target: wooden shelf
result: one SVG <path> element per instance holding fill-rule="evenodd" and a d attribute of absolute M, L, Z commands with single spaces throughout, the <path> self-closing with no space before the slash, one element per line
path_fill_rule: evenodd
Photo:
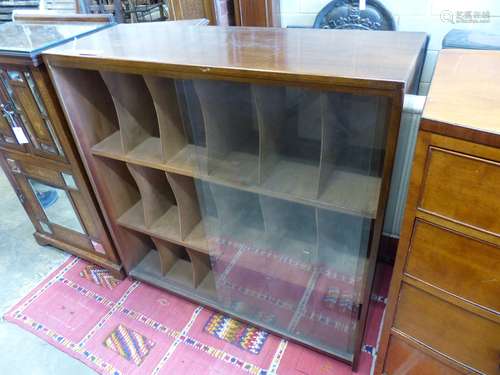
<path fill-rule="evenodd" d="M 160 267 L 160 257 L 158 252 L 154 250 L 150 250 L 146 256 L 131 270 L 130 274 L 138 279 L 145 280 L 157 286 L 171 290 L 177 291 L 179 286 L 184 294 L 188 292 L 189 298 L 199 298 L 200 295 L 192 293 L 195 291 L 205 297 L 210 299 L 211 301 L 215 301 L 217 297 L 214 275 L 211 271 L 206 275 L 197 288 L 193 288 L 192 281 L 191 263 L 182 259 L 177 261 L 171 269 L 166 275 L 162 275 Z"/>
<path fill-rule="evenodd" d="M 251 188 L 257 185 L 258 181 L 258 156 L 242 152 L 229 152 L 223 159 L 217 160 L 212 160 L 210 170 L 209 168 L 207 179 L 217 181 L 226 181 L 230 185 Z"/>
<path fill-rule="evenodd" d="M 161 142 L 159 137 L 147 137 L 127 154 L 131 159 L 142 161 L 144 164 L 150 163 L 152 164 L 160 162 L 161 163 L 163 159 Z"/>
<path fill-rule="evenodd" d="M 223 174 L 206 175 L 202 170 L 206 160 L 206 150 L 201 146 L 188 145 L 170 160 L 166 162 L 147 160 L 147 158 L 135 158 L 129 154 L 125 155 L 116 148 L 117 137 L 115 133 L 92 148 L 92 153 L 96 155 L 191 177 L 246 191 L 286 200 L 329 210 L 337 210 L 342 212 L 371 218 L 375 218 L 377 209 L 378 199 L 381 183 L 381 178 L 340 171 L 333 173 L 326 184 L 327 188 L 318 198 L 312 198 L 315 185 L 307 184 L 307 179 L 297 176 L 293 181 L 293 175 L 287 174 L 282 170 L 277 169 L 277 173 L 265 181 L 262 186 L 239 183 L 221 178 Z M 295 173 L 302 170 L 306 175 L 314 176 L 316 172 L 314 167 L 292 161 L 283 160 L 281 162 L 285 170 Z"/>
<path fill-rule="evenodd" d="M 342 171 L 335 171 L 329 178 L 324 191 L 320 196 L 320 201 L 325 203 L 319 207 L 329 209 L 324 206 L 335 206 L 339 212 L 358 214 L 361 216 L 369 218 L 375 218 L 378 207 L 378 203 L 382 179 L 377 177 L 368 176 Z"/>
<path fill-rule="evenodd" d="M 337 124 L 345 132 L 348 126 L 339 119 L 335 110 L 341 104 L 348 105 L 352 99 L 345 95 L 324 94 L 313 90 L 294 89 L 289 91 L 282 87 L 270 87 L 241 84 L 201 81 L 196 81 L 191 92 L 199 96 L 199 105 L 205 121 L 202 138 L 206 138 L 206 146 L 190 144 L 183 125 L 185 120 L 180 112 L 179 88 L 172 79 L 148 76 L 144 78 L 132 75 L 121 75 L 105 73 L 104 77 L 114 99 L 119 121 L 120 129 L 92 147 L 91 152 L 96 155 L 203 180 L 246 191 L 311 206 L 375 219 L 378 207 L 381 178 L 361 174 L 346 172 L 336 167 L 335 160 L 337 155 L 338 135 L 331 126 Z M 117 89 L 124 86 L 137 92 L 146 91 L 141 110 L 132 99 Z M 383 111 L 384 105 L 372 100 L 368 103 L 373 111 Z M 293 124 L 307 129 L 311 134 L 298 134 Z M 157 121 L 140 111 L 150 110 L 157 115 Z M 213 108 L 226 108 L 228 111 L 214 111 Z M 299 154 L 302 149 L 306 149 L 305 154 Z M 131 106 L 127 113 L 125 105 Z M 137 139 L 130 139 L 136 133 Z"/>
<path fill-rule="evenodd" d="M 121 225 L 129 229 L 143 233 L 147 235 L 188 247 L 203 253 L 208 254 L 208 245 L 205 238 L 204 222 L 200 221 L 186 238 L 182 241 L 180 234 L 179 215 L 177 206 L 173 206 L 162 216 L 148 228 L 145 224 L 142 203 L 139 201 L 116 220 Z"/>
<path fill-rule="evenodd" d="M 106 138 L 94 146 L 92 148 L 92 153 L 95 155 L 111 158 L 113 159 L 125 161 L 123 158 L 125 154 L 122 149 L 121 138 L 120 131 L 116 131 Z"/>
<path fill-rule="evenodd" d="M 316 201 L 317 193 L 317 187 L 314 182 L 319 178 L 319 171 L 318 167 L 298 162 L 290 159 L 283 158 L 278 161 L 268 173 L 269 177 L 263 181 L 262 188 L 268 191 L 273 192 L 275 197 L 279 197 L 281 194 L 290 198 L 289 200 L 297 199 L 297 202 L 310 201 Z"/>

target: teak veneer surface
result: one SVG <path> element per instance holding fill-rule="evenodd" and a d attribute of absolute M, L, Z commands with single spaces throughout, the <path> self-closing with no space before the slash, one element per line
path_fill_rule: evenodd
<path fill-rule="evenodd" d="M 375 373 L 388 375 L 421 373 L 430 374 L 500 374 L 499 360 L 500 356 L 499 268 L 500 226 L 498 219 L 500 171 L 500 52 L 451 49 L 441 51 L 422 118 L 415 153 L 406 209 L 381 337 Z"/>
<path fill-rule="evenodd" d="M 401 88 L 409 84 L 419 64 L 419 57 L 426 42 L 426 33 L 346 30 L 291 29 L 242 27 L 202 27 L 164 23 L 142 23 L 138 24 L 123 24 L 50 50 L 44 53 L 52 65 L 69 66 L 81 68 L 151 72 L 158 74 L 181 73 L 191 75 L 232 77 L 292 80 L 299 82 L 315 81 L 350 86 L 388 89 Z M 147 35 L 147 38 L 138 38 L 137 35 Z"/>
<path fill-rule="evenodd" d="M 209 247 L 221 248 L 206 241 L 221 236 L 256 249 L 280 249 L 275 251 L 314 265 L 320 255 L 339 246 L 338 269 L 348 268 L 361 276 L 355 286 L 359 293 L 354 299 L 352 320 L 357 322 L 346 346 L 313 341 L 285 326 L 275 325 L 273 331 L 325 351 L 356 367 L 366 323 L 379 240 L 388 192 L 404 92 L 414 92 L 428 37 L 424 33 L 198 27 L 168 23 L 126 24 L 52 50 L 44 56 L 111 228 L 111 232 L 122 251 L 124 267 L 133 276 L 230 313 L 232 308 L 223 307 L 213 276 L 220 270 L 210 270 Z M 352 137 L 369 127 L 374 141 L 361 137 L 349 146 L 372 149 L 375 167 L 360 166 L 342 169 L 342 163 L 336 163 L 336 133 L 331 128 L 340 127 L 330 109 L 361 103 L 358 112 L 374 112 L 363 128 L 353 126 Z M 250 271 L 269 276 L 269 284 L 286 282 L 299 291 L 293 297 L 300 304 L 312 297 L 299 277 L 285 279 L 277 270 L 264 267 L 274 265 L 262 258 L 262 263 L 233 258 Z M 332 225 L 325 223 L 334 216 L 340 222 L 356 220 L 360 242 L 353 243 L 339 235 L 339 245 L 328 234 Z M 357 253 L 356 265 L 344 256 L 344 241 L 350 253 Z M 250 320 L 267 329 L 273 327 L 254 315 Z M 311 138 L 298 133 L 299 126 L 317 133 Z M 300 98 L 307 107 L 295 113 L 295 101 Z M 213 204 L 213 212 L 200 204 L 200 196 Z M 298 309 L 292 326 L 300 322 Z M 175 199 L 167 199 L 166 189 Z M 179 245 L 186 248 L 186 253 L 179 251 Z M 163 198 L 155 208 L 155 199 Z M 271 289 L 277 295 L 282 288 Z M 340 101 L 328 96 L 342 96 Z"/>
<path fill-rule="evenodd" d="M 422 117 L 422 129 L 480 143 L 500 147 L 500 51 L 485 51 L 454 49 L 440 51 L 438 61 Z"/>

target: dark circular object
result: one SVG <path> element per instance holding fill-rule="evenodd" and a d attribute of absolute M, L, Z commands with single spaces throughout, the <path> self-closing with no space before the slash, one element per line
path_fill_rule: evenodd
<path fill-rule="evenodd" d="M 366 8 L 363 10 L 359 10 L 359 0 L 334 0 L 329 3 L 320 11 L 315 20 L 313 28 L 338 29 L 378 30 L 387 30 L 392 31 L 396 29 L 395 22 L 390 12 L 377 0 L 366 0 Z"/>

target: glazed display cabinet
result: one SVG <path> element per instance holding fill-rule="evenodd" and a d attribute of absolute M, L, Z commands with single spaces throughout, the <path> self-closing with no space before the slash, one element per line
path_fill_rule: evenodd
<path fill-rule="evenodd" d="M 413 88 L 414 77 L 419 73 L 426 36 L 419 33 L 405 33 L 200 27 L 159 24 L 120 25 L 74 43 L 47 51 L 44 57 L 113 234 L 127 272 L 136 277 L 355 364 L 360 351 L 401 112 L 403 94 Z M 146 40 L 137 36 L 146 34 L 156 36 Z"/>
<path fill-rule="evenodd" d="M 52 245 L 91 261 L 109 269 L 117 275 L 121 275 L 121 266 L 76 149 L 46 69 L 41 61 L 40 52 L 49 47 L 107 27 L 109 24 L 79 24 L 19 23 L 12 22 L 0 25 L 0 163 L 36 230 L 35 239 L 42 245 Z"/>

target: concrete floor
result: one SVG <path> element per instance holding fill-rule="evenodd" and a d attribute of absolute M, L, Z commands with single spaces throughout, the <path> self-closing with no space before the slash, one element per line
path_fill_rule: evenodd
<path fill-rule="evenodd" d="M 42 247 L 37 244 L 32 235 L 34 229 L 3 172 L 0 169 L 0 316 L 3 316 L 8 309 L 23 297 L 50 273 L 67 259 L 68 255 L 50 246 Z M 76 360 L 56 349 L 44 341 L 12 324 L 0 320 L 0 374 L 5 375 L 15 374 L 20 375 L 69 374 L 73 375 L 88 374 L 95 374 L 95 372 Z"/>

